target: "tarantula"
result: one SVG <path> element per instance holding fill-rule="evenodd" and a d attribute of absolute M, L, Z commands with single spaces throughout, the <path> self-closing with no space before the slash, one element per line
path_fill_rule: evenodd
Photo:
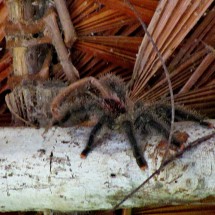
<path fill-rule="evenodd" d="M 109 74 L 98 79 L 91 77 L 84 78 L 70 85 L 62 90 L 53 100 L 51 104 L 51 111 L 53 118 L 53 125 L 64 123 L 70 121 L 75 124 L 96 116 L 97 118 L 97 122 L 90 134 L 86 147 L 81 153 L 81 157 L 85 158 L 93 148 L 94 141 L 95 137 L 105 124 L 109 129 L 113 129 L 119 126 L 124 130 L 131 145 L 132 146 L 133 154 L 139 167 L 144 170 L 147 166 L 147 163 L 138 146 L 135 135 L 138 130 L 141 134 L 146 135 L 153 129 L 159 131 L 166 139 L 169 135 L 171 120 L 171 105 L 164 103 L 155 103 L 151 105 L 146 105 L 142 102 L 132 102 L 128 95 L 126 86 L 122 79 L 114 75 Z M 175 121 L 186 120 L 190 120 L 198 122 L 203 125 L 209 126 L 209 123 L 205 122 L 202 117 L 182 107 L 176 107 L 175 114 Z M 183 143 L 174 133 L 172 139 L 172 144 L 180 148 Z M 70 98 L 68 103 L 68 97 Z"/>

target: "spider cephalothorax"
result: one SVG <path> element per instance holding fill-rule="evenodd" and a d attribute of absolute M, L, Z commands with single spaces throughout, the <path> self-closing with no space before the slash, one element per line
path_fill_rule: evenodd
<path fill-rule="evenodd" d="M 51 110 L 54 121 L 60 123 L 71 120 L 73 123 L 80 121 L 96 117 L 97 122 L 91 132 L 86 146 L 81 155 L 82 159 L 86 157 L 93 147 L 95 137 L 104 125 L 112 129 L 118 126 L 122 128 L 126 134 L 129 141 L 132 147 L 133 153 L 140 168 L 144 170 L 147 166 L 147 163 L 137 143 L 136 137 L 136 132 L 139 131 L 143 135 L 147 135 L 153 129 L 161 133 L 166 139 L 169 136 L 171 120 L 171 105 L 164 103 L 154 103 L 150 105 L 146 105 L 141 102 L 132 102 L 127 94 L 126 86 L 124 82 L 117 76 L 109 74 L 98 79 L 91 77 L 82 79 L 72 84 L 61 91 L 53 100 L 51 106 Z M 202 117 L 182 107 L 176 107 L 175 113 L 176 113 L 175 121 L 186 120 L 192 120 L 204 125 L 210 125 L 206 122 L 204 122 Z M 183 145 L 182 141 L 173 134 L 172 140 L 172 144 L 179 148 Z M 68 103 L 68 96 L 70 101 Z"/>

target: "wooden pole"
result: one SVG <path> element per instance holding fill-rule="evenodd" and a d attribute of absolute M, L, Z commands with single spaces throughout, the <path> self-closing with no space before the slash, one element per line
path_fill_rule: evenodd
<path fill-rule="evenodd" d="M 85 145 L 89 135 L 91 128 L 51 128 L 47 133 L 43 134 L 44 129 L 21 128 L 0 128 L 0 211 L 34 211 L 32 210 L 44 211 L 48 209 L 60 211 L 75 211 L 111 209 L 131 191 L 139 185 L 159 167 L 163 152 L 159 150 L 158 143 L 162 138 L 154 134 L 140 144 L 147 143 L 145 155 L 149 168 L 145 171 L 141 171 L 138 167 L 133 156 L 130 146 L 124 135 L 115 132 L 98 138 L 98 145 L 86 159 L 81 159 L 80 154 Z M 150 182 L 131 198 L 126 201 L 119 207 L 128 207 L 130 208 L 157 205 L 183 204 L 194 202 L 202 202 L 210 197 L 214 202 L 215 194 L 215 138 L 213 138 L 184 153 L 181 158 L 174 161 L 167 165 L 161 173 L 153 178 Z M 213 132 L 213 129 L 204 128 L 191 122 L 179 124 L 175 128 L 181 131 L 186 131 L 189 135 L 188 142 L 192 141 Z"/>

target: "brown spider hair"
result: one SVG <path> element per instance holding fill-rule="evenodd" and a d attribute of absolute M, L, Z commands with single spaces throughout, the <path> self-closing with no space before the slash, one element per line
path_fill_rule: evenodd
<path fill-rule="evenodd" d="M 91 77 L 82 79 L 70 85 L 62 90 L 53 100 L 51 106 L 52 115 L 55 123 L 60 124 L 60 125 L 70 120 L 73 123 L 79 121 L 77 120 L 89 119 L 93 116 L 97 118 L 97 122 L 90 134 L 86 147 L 81 153 L 81 157 L 85 158 L 93 148 L 96 136 L 105 124 L 110 130 L 120 126 L 125 133 L 132 147 L 133 153 L 140 168 L 144 170 L 147 166 L 147 163 L 143 155 L 137 142 L 136 133 L 139 132 L 144 137 L 152 132 L 150 130 L 155 130 L 163 135 L 167 139 L 169 135 L 171 123 L 171 105 L 167 103 L 163 103 L 159 102 L 150 104 L 145 104 L 141 101 L 137 102 L 132 102 L 127 94 L 126 84 L 117 76 L 109 74 L 98 79 Z M 209 126 L 209 123 L 203 121 L 203 117 L 178 105 L 175 110 L 176 114 L 175 121 L 190 120 L 198 122 L 203 125 Z M 173 134 L 172 141 L 171 143 L 178 148 L 183 148 L 184 141 L 180 140 L 177 135 Z M 70 98 L 73 102 L 67 102 Z"/>

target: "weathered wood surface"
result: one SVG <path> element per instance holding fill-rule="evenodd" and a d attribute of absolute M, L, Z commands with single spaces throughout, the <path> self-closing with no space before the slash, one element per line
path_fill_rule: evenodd
<path fill-rule="evenodd" d="M 141 171 L 138 167 L 133 157 L 131 149 L 124 135 L 116 133 L 110 133 L 100 137 L 98 141 L 98 145 L 88 157 L 84 160 L 80 158 L 80 154 L 86 143 L 91 128 L 51 128 L 47 133 L 43 135 L 44 129 L 20 128 L 0 128 L 0 211 L 8 211 L 39 210 L 51 209 L 60 211 L 110 209 L 115 205 L 126 195 L 148 177 L 151 173 L 159 167 L 161 158 L 156 145 L 162 137 L 153 135 L 144 141 L 148 143 L 145 154 L 149 167 L 146 171 Z M 186 153 L 179 159 L 168 165 L 160 175 L 155 178 L 130 199 L 125 202 L 122 207 L 134 207 L 158 204 L 162 205 L 193 202 L 208 198 L 215 198 L 215 137 Z M 206 135 L 212 133 L 213 129 L 207 129 L 190 122 L 178 124 L 176 129 L 187 131 L 189 134 L 189 142 Z"/>

